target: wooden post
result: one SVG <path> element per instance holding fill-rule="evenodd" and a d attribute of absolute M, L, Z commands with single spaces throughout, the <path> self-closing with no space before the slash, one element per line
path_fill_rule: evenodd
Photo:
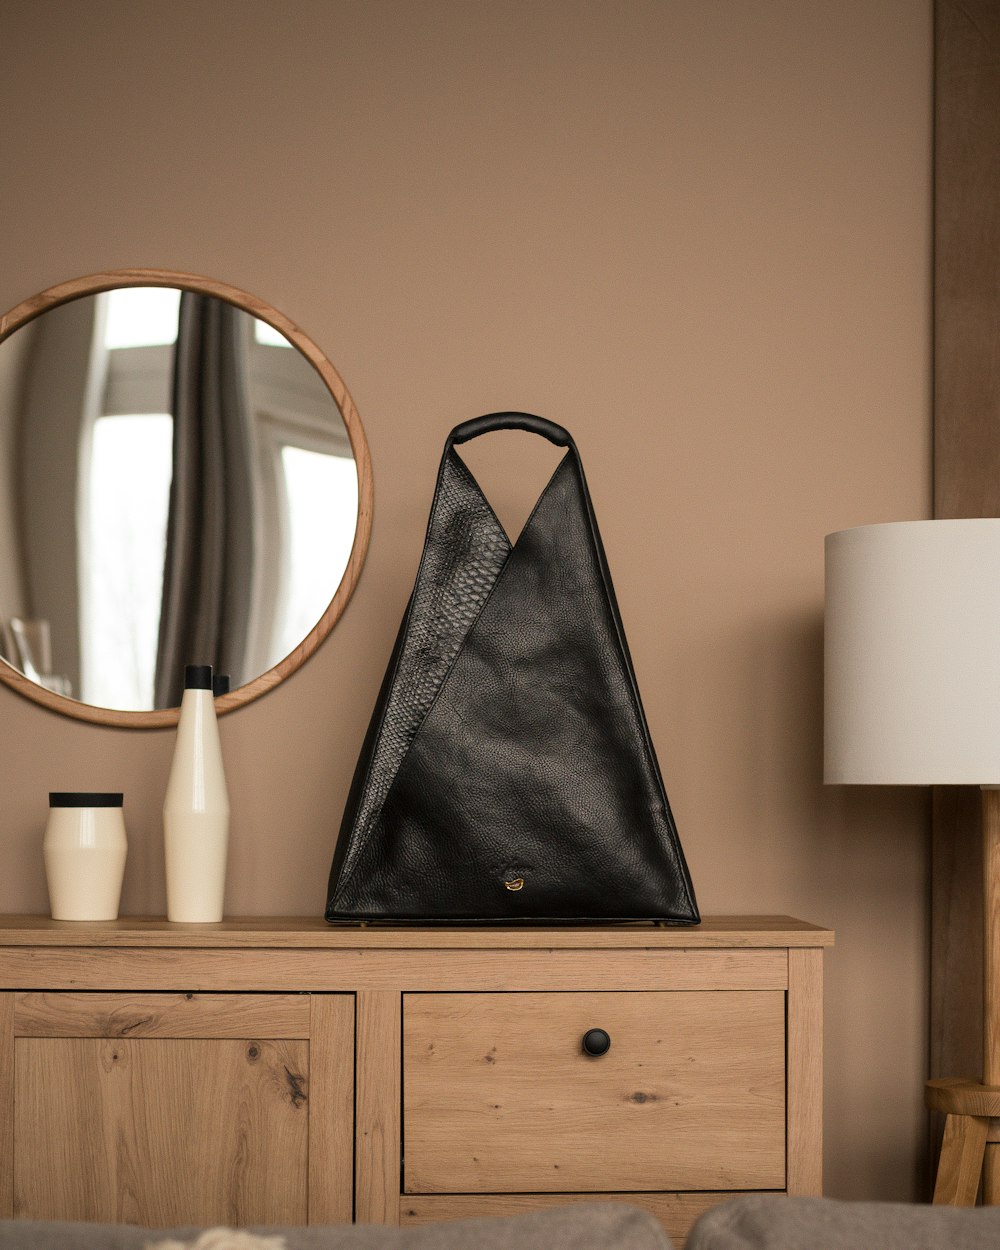
<path fill-rule="evenodd" d="M 1000 315 L 1000 166 L 995 159 L 1000 141 L 1000 62 L 994 52 L 1000 37 L 1000 7 L 995 0 L 935 0 L 934 213 L 934 514 L 936 518 L 1000 517 L 1000 365 L 996 329 Z M 937 786 L 933 820 L 930 1075 L 975 1072 L 981 1047 L 979 951 L 980 895 L 975 793 L 972 787 Z"/>
<path fill-rule="evenodd" d="M 983 888 L 983 1070 L 982 1079 L 985 1086 L 1000 1086 L 1000 789 L 983 787 L 982 792 Z M 995 1142 L 986 1145 L 983 1169 L 983 1202 L 989 1205 L 1000 1204 L 1000 1160 Z"/>
<path fill-rule="evenodd" d="M 13 1032 L 14 1006 L 14 995 L 10 993 L 0 993 L 0 1123 L 3 1127 L 0 1131 L 0 1219 L 11 1220 L 14 1214 L 13 1174 L 14 1166 L 13 1148 L 14 1142 L 14 1036 Z"/>
<path fill-rule="evenodd" d="M 787 1163 L 786 1182 L 788 1194 L 821 1196 L 823 1191 L 822 1119 L 823 1069 L 822 1041 L 823 985 L 822 948 L 788 950 L 787 1094 Z"/>
<path fill-rule="evenodd" d="M 365 990 L 358 993 L 356 999 L 356 1156 L 355 1215 L 357 1223 L 399 1224 L 401 1147 L 401 995 L 395 990 Z"/>
<path fill-rule="evenodd" d="M 1000 1159 L 998 1143 L 990 1132 L 990 1121 L 1000 1115 L 1000 787 L 981 787 L 983 938 L 983 982 L 982 1081 L 933 1080 L 928 1083 L 926 1100 L 929 1107 L 948 1114 L 933 1201 L 955 1205 L 973 1205 L 981 1174 L 984 1205 L 1000 1205 Z"/>

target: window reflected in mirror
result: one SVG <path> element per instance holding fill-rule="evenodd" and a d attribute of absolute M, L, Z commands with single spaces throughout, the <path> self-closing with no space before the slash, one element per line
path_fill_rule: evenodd
<path fill-rule="evenodd" d="M 81 698 L 87 703 L 110 708 L 152 708 L 171 474 L 172 420 L 168 413 L 101 415 L 94 424 L 86 479 L 80 559 L 81 581 Z"/>
<path fill-rule="evenodd" d="M 332 569 L 342 576 L 350 557 L 353 519 L 357 512 L 357 481 L 353 462 L 333 454 L 286 442 L 281 447 L 280 463 L 273 463 L 270 469 L 280 481 L 282 500 L 275 522 L 281 532 L 287 555 L 278 563 L 287 573 L 278 596 L 279 616 L 275 649 L 285 655 L 298 643 L 324 609 L 323 587 L 314 580 L 313 571 L 320 561 L 329 560 Z"/>

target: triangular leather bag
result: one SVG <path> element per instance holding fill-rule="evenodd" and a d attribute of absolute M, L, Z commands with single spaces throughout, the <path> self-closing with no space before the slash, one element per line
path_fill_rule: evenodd
<path fill-rule="evenodd" d="M 563 427 L 526 413 L 497 413 L 466 422 L 453 429 L 445 444 L 419 570 L 356 768 L 331 869 L 326 917 L 328 921 L 497 922 L 656 920 L 680 925 L 699 922 L 697 905 L 647 726 L 577 446 Z M 513 545 L 455 447 L 497 429 L 525 429 L 568 449 Z"/>

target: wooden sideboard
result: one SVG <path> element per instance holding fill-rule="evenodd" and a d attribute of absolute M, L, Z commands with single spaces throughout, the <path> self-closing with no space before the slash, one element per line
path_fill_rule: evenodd
<path fill-rule="evenodd" d="M 707 918 L 700 926 L 337 928 L 303 918 L 249 918 L 208 925 L 172 925 L 157 918 L 74 924 L 27 916 L 0 917 L 0 1125 L 0 1217 L 117 1221 L 151 1225 L 370 1222 L 391 1224 L 531 1210 L 566 1201 L 622 1197 L 651 1209 L 680 1243 L 699 1212 L 740 1190 L 819 1194 L 822 1187 L 822 958 L 832 932 L 788 917 Z M 608 1034 L 611 1048 L 597 1057 L 583 1052 L 582 1037 L 593 1028 Z"/>

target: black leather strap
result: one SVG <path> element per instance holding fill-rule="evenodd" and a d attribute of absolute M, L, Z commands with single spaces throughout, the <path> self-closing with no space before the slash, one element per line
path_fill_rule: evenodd
<path fill-rule="evenodd" d="M 454 428 L 448 437 L 447 445 L 459 445 L 484 434 L 501 430 L 522 430 L 544 437 L 557 446 L 573 446 L 573 440 L 569 432 L 563 427 L 544 418 L 531 414 L 519 412 L 498 412 L 465 421 Z"/>

